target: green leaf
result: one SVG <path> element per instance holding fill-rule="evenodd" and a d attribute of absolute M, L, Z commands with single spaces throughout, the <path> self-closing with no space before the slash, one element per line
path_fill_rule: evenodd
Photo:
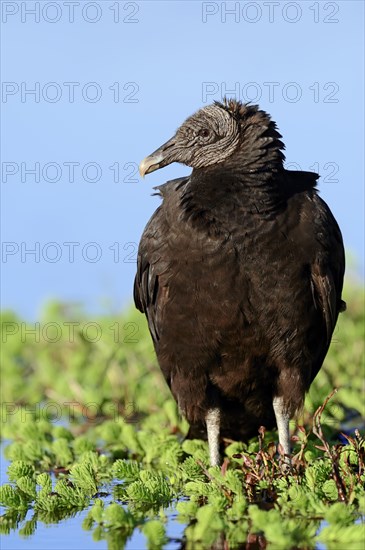
<path fill-rule="evenodd" d="M 139 478 L 139 475 L 141 468 L 139 463 L 135 461 L 131 461 L 118 459 L 113 465 L 112 471 L 115 478 L 129 482 L 134 481 Z"/>
<path fill-rule="evenodd" d="M 13 487 L 11 485 L 5 484 L 0 487 L 0 504 L 7 507 L 17 509 L 28 508 L 28 500 L 26 499 Z"/>
<path fill-rule="evenodd" d="M 157 550 L 161 548 L 167 541 L 165 530 L 165 526 L 158 520 L 152 520 L 144 524 L 142 528 L 142 533 L 146 536 L 147 540 L 147 547 L 152 550 Z"/>
<path fill-rule="evenodd" d="M 49 474 L 45 473 L 41 473 L 36 477 L 36 481 L 38 485 L 40 485 L 45 492 L 50 492 L 52 489 L 52 482 L 50 477 Z"/>
<path fill-rule="evenodd" d="M 76 484 L 87 494 L 91 496 L 97 492 L 97 484 L 95 476 L 95 472 L 91 464 L 86 462 L 74 465 L 70 472 L 71 477 Z"/>
<path fill-rule="evenodd" d="M 322 490 L 325 495 L 329 500 L 336 501 L 338 498 L 338 490 L 335 481 L 331 479 L 324 482 L 322 486 Z"/>
<path fill-rule="evenodd" d="M 351 525 L 349 524 L 353 523 L 356 516 L 355 512 L 352 506 L 349 506 L 341 502 L 337 502 L 331 505 L 326 511 L 324 516 L 326 521 L 331 524 L 336 524 L 342 526 Z"/>
<path fill-rule="evenodd" d="M 114 528 L 123 527 L 128 527 L 133 525 L 133 516 L 120 505 L 116 503 L 112 503 L 105 508 L 104 515 L 104 519 L 106 523 L 110 526 Z"/>
<path fill-rule="evenodd" d="M 53 442 L 52 447 L 52 451 L 54 452 L 56 460 L 56 465 L 65 467 L 73 463 L 74 459 L 73 454 L 69 445 L 69 440 L 65 438 L 58 438 Z"/>
<path fill-rule="evenodd" d="M 347 526 L 339 525 L 333 525 L 324 527 L 323 529 L 317 537 L 317 541 L 325 543 L 334 543 L 343 544 L 342 548 L 349 548 L 349 544 L 356 543 L 358 548 L 364 548 L 365 542 L 364 524 L 356 524 Z"/>
<path fill-rule="evenodd" d="M 17 480 L 17 485 L 22 491 L 28 495 L 33 499 L 36 498 L 36 484 L 34 479 L 26 476 L 23 476 Z"/>
<path fill-rule="evenodd" d="M 179 515 L 179 519 L 183 522 L 188 522 L 191 518 L 195 517 L 199 508 L 199 506 L 197 502 L 191 499 L 187 501 L 179 501 L 176 506 L 176 509 Z"/>
<path fill-rule="evenodd" d="M 208 504 L 200 508 L 197 513 L 197 522 L 193 530 L 193 540 L 203 542 L 208 547 L 216 541 L 219 533 L 225 529 L 225 524 L 220 514 L 216 512 L 212 506 Z"/>
<path fill-rule="evenodd" d="M 33 477 L 35 472 L 34 466 L 25 462 L 21 460 L 16 460 L 10 464 L 8 468 L 7 473 L 9 480 L 14 481 L 20 478 L 25 477 Z"/>
<path fill-rule="evenodd" d="M 94 504 L 89 513 L 93 521 L 97 522 L 98 523 L 102 523 L 104 514 L 104 502 L 100 499 L 96 499 L 95 503 Z"/>

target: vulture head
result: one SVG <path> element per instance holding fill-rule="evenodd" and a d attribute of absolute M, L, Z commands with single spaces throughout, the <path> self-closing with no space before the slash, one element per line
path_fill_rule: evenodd
<path fill-rule="evenodd" d="M 236 170 L 240 172 L 254 172 L 277 168 L 281 166 L 285 157 L 282 152 L 284 145 L 280 140 L 281 136 L 276 129 L 276 124 L 271 120 L 269 115 L 254 105 L 248 105 L 232 99 L 224 99 L 222 103 L 216 102 L 201 109 L 191 116 L 179 127 L 174 136 L 141 162 L 139 168 L 141 176 L 145 175 L 174 162 L 182 163 L 195 169 L 221 167 L 226 170 Z"/>

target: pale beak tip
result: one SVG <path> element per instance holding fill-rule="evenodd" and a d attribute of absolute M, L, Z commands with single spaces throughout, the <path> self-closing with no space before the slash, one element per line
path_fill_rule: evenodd
<path fill-rule="evenodd" d="M 139 167 L 139 172 L 142 178 L 147 174 L 156 170 L 160 168 L 160 164 L 164 159 L 163 155 L 160 153 L 156 154 L 153 154 L 145 158 L 140 162 Z"/>
<path fill-rule="evenodd" d="M 139 173 L 142 178 L 144 178 L 149 167 L 149 163 L 148 163 L 146 158 L 142 160 L 139 165 Z"/>

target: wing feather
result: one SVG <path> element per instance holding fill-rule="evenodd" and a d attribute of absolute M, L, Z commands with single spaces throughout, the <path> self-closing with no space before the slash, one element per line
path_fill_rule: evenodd
<path fill-rule="evenodd" d="M 168 182 L 156 188 L 164 201 L 152 216 L 143 233 L 139 246 L 137 262 L 137 272 L 134 283 L 134 299 L 137 309 L 146 315 L 150 332 L 155 344 L 157 343 L 160 337 L 159 330 L 159 323 L 168 294 L 168 276 L 169 266 L 168 239 L 172 229 L 170 220 L 168 218 L 169 204 L 169 198 L 174 196 L 175 191 L 188 182 L 188 178 L 179 178 Z"/>
<path fill-rule="evenodd" d="M 318 210 L 318 217 L 316 221 L 317 233 L 317 241 L 321 246 L 318 252 L 315 260 L 311 267 L 311 276 L 313 300 L 317 308 L 321 310 L 326 327 L 327 337 L 327 344 L 329 345 L 337 320 L 339 312 L 346 310 L 346 305 L 341 298 L 343 279 L 345 267 L 345 262 L 343 242 L 341 233 L 338 225 L 330 210 L 324 202 L 316 194 L 315 199 Z"/>

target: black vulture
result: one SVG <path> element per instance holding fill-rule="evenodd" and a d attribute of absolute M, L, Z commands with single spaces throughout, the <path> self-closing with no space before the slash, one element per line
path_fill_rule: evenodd
<path fill-rule="evenodd" d="M 271 430 L 277 426 L 279 441 L 285 454 L 290 455 L 289 421 L 302 406 L 305 394 L 321 367 L 327 352 L 339 313 L 346 305 L 341 299 L 345 263 L 342 236 L 335 218 L 316 190 L 317 173 L 285 170 L 282 137 L 268 114 L 253 105 L 225 99 L 201 109 L 186 120 L 172 138 L 141 162 L 140 171 L 142 177 L 175 161 L 193 167 L 191 175 L 170 181 L 156 188 L 163 201 L 147 224 L 140 242 L 134 288 L 135 305 L 146 316 L 160 368 L 180 409 L 190 424 L 190 436 L 208 438 L 211 465 L 218 465 L 221 438 L 246 441 L 257 433 L 261 425 Z"/>

